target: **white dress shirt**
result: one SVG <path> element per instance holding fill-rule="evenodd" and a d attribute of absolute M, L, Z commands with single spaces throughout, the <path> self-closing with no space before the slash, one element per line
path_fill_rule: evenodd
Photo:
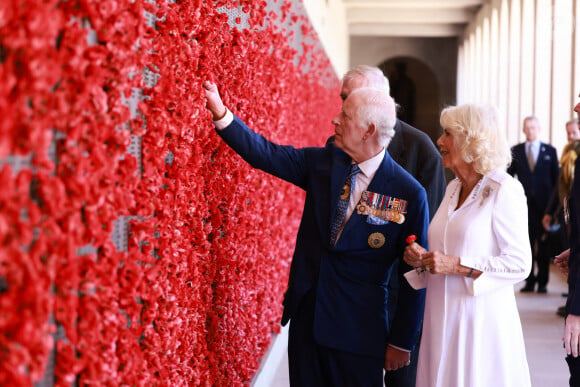
<path fill-rule="evenodd" d="M 385 154 L 385 147 L 377 155 L 357 165 L 362 171 L 355 176 L 355 181 L 354 188 L 351 193 L 349 203 L 344 220 L 338 231 L 337 240 L 339 239 L 345 226 L 352 214 L 363 193 L 368 187 L 374 177 L 384 158 Z"/>

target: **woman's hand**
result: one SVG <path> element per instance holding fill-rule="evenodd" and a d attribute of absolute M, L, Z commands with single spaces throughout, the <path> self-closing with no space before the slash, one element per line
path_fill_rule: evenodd
<path fill-rule="evenodd" d="M 424 266 L 422 260 L 423 255 L 428 251 L 417 243 L 413 242 L 406 247 L 403 258 L 406 263 L 411 266 L 417 268 Z"/>
<path fill-rule="evenodd" d="M 457 268 L 460 264 L 460 259 L 456 257 L 445 255 L 438 251 L 433 252 L 428 252 L 423 255 L 423 265 L 433 274 L 457 274 Z"/>

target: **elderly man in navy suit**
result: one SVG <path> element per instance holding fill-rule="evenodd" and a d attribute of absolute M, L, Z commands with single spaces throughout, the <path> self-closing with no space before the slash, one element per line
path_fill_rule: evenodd
<path fill-rule="evenodd" d="M 415 128 L 398 118 L 395 125 L 395 135 L 388 145 L 387 151 L 392 158 L 416 179 L 426 190 L 429 208 L 430 220 L 438 208 L 446 189 L 446 180 L 440 154 L 427 134 Z M 358 65 L 347 72 L 342 80 L 341 89 L 341 97 L 344 101 L 352 91 L 364 87 L 371 87 L 384 91 L 388 96 L 390 92 L 389 81 L 379 68 L 366 65 Z M 385 385 L 389 387 L 414 387 L 416 379 L 419 341 L 411 354 L 411 362 L 409 366 L 385 373 Z M 394 316 L 396 311 L 399 285 L 397 277 L 393 277 L 389 283 L 389 300 L 388 304 L 390 316 Z"/>
<path fill-rule="evenodd" d="M 557 183 L 559 168 L 556 150 L 554 147 L 539 140 L 540 127 L 538 119 L 534 115 L 524 118 L 523 131 L 526 137 L 526 142 L 518 144 L 512 148 L 513 161 L 508 169 L 508 173 L 513 176 L 517 176 L 523 187 L 527 198 L 529 235 L 533 256 L 533 261 L 537 267 L 536 273 L 534 276 L 534 266 L 526 281 L 526 285 L 519 291 L 526 292 L 534 292 L 536 283 L 538 293 L 546 293 L 546 287 L 549 277 L 549 257 L 541 256 L 538 253 L 541 241 L 543 212 L 547 206 L 550 196 Z"/>
<path fill-rule="evenodd" d="M 323 148 L 315 147 L 298 149 L 273 143 L 252 131 L 223 105 L 216 86 L 206 81 L 204 85 L 208 108 L 212 113 L 217 132 L 227 144 L 253 166 L 290 182 L 306 191 L 306 200 L 291 267 L 288 288 L 285 295 L 282 325 L 291 320 L 289 336 L 289 359 L 291 386 L 383 386 L 383 369 L 392 370 L 409 365 L 410 352 L 417 340 L 424 309 L 424 293 L 412 289 L 405 281 L 401 281 L 396 315 L 390 325 L 387 306 L 389 280 L 391 275 L 400 277 L 411 268 L 403 262 L 394 274 L 393 263 L 402 257 L 407 236 L 414 234 L 424 244 L 428 222 L 428 210 L 425 189 L 389 156 L 386 147 L 394 134 L 393 128 L 396 121 L 395 104 L 391 97 L 376 89 L 364 88 L 353 91 L 344 101 L 341 111 L 332 121 L 335 127 L 335 140 Z"/>

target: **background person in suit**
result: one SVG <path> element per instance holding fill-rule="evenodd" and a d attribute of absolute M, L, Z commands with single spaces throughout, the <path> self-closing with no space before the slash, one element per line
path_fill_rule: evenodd
<path fill-rule="evenodd" d="M 547 257 L 551 257 L 568 248 L 568 234 L 564 219 L 563 208 L 564 201 L 569 196 L 573 179 L 574 164 L 576 157 L 576 151 L 577 145 L 575 141 L 580 140 L 580 131 L 577 118 L 567 121 L 565 128 L 568 142 L 562 151 L 559 162 L 560 168 L 557 185 L 554 188 L 549 200 L 542 219 L 543 231 L 541 238 L 540 250 L 539 254 Z M 564 315 L 564 306 L 558 314 Z"/>
<path fill-rule="evenodd" d="M 291 319 L 288 349 L 291 386 L 383 386 L 383 369 L 392 370 L 409 364 L 410 353 L 417 339 L 424 307 L 424 293 L 401 285 L 397 313 L 391 326 L 386 306 L 388 295 L 387 287 L 390 275 L 399 276 L 411 267 L 403 264 L 399 272 L 392 273 L 392 262 L 401 259 L 407 235 L 415 234 L 425 243 L 428 220 L 428 211 L 425 191 L 416 180 L 391 159 L 385 148 L 392 137 L 396 117 L 394 100 L 382 92 L 369 88 L 356 89 L 344 102 L 341 111 L 332 121 L 335 126 L 335 141 L 322 148 L 297 148 L 278 145 L 253 132 L 223 105 L 216 86 L 207 80 L 204 84 L 208 110 L 212 113 L 217 132 L 227 144 L 253 166 L 295 184 L 306 191 L 306 200 L 291 267 L 288 289 L 285 295 L 282 325 Z"/>
<path fill-rule="evenodd" d="M 566 352 L 566 359 L 570 372 L 570 378 L 569 385 L 572 387 L 580 386 L 580 350 L 579 346 L 580 338 L 580 156 L 575 161 L 575 167 L 573 183 L 569 201 L 569 212 L 570 232 L 569 239 L 570 249 L 565 251 L 557 258 L 565 263 L 559 265 L 564 268 L 564 272 L 568 271 L 568 295 L 566 305 L 565 327 L 563 339 Z M 580 115 L 580 103 L 574 108 Z"/>
<path fill-rule="evenodd" d="M 420 130 L 413 127 L 400 119 L 396 119 L 395 134 L 388 145 L 387 150 L 392 158 L 419 181 L 426 191 L 429 205 L 429 213 L 431 219 L 442 199 L 447 184 L 440 154 L 428 135 Z M 353 90 L 364 87 L 369 87 L 383 90 L 388 96 L 390 91 L 389 81 L 378 67 L 359 65 L 350 70 L 343 76 L 341 84 L 341 98 L 343 102 Z"/>
<path fill-rule="evenodd" d="M 567 122 L 565 127 L 567 135 L 567 140 L 568 142 L 562 151 L 559 163 L 561 168 L 559 175 L 558 182 L 551 195 L 542 221 L 543 227 L 545 231 L 550 231 L 550 227 L 555 221 L 554 217 L 562 215 L 561 208 L 562 210 L 563 199 L 568 196 L 571 188 L 571 183 L 573 179 L 573 176 L 569 176 L 562 169 L 566 161 L 569 156 L 566 156 L 571 147 L 575 148 L 573 142 L 580 139 L 580 130 L 577 119 L 572 119 Z M 565 231 L 563 230 L 566 239 L 567 237 Z"/>
<path fill-rule="evenodd" d="M 574 152 L 576 157 L 572 173 L 572 186 L 569 195 L 564 201 L 564 215 L 569 232 L 568 237 L 570 248 L 555 257 L 554 263 L 568 276 L 568 292 L 564 315 L 565 319 L 565 328 L 563 338 L 564 346 L 566 353 L 566 360 L 570 373 L 569 386 L 574 387 L 580 386 L 580 260 L 580 156 L 580 141 L 576 140 L 568 145 L 571 149 L 564 155 Z M 573 108 L 580 120 L 580 102 Z"/>
<path fill-rule="evenodd" d="M 566 360 L 571 374 L 569 384 L 572 387 L 580 386 L 580 351 L 579 347 L 580 339 L 580 156 L 575 161 L 574 175 L 571 192 L 568 202 L 568 212 L 570 229 L 569 240 L 570 249 L 564 252 L 560 258 L 563 262 L 560 267 L 568 270 L 568 295 L 566 305 L 566 312 L 564 338 L 564 345 L 567 355 Z M 578 103 L 574 109 L 580 120 L 580 103 Z"/>
<path fill-rule="evenodd" d="M 395 126 L 395 135 L 388 145 L 387 151 L 393 159 L 415 178 L 426 189 L 429 208 L 429 219 L 431 219 L 442 199 L 447 185 L 444 171 L 441 161 L 441 155 L 429 137 L 423 132 L 413 127 L 400 119 L 397 119 Z M 358 65 L 347 72 L 342 79 L 341 90 L 341 97 L 344 101 L 352 91 L 364 87 L 372 87 L 383 91 L 389 96 L 389 81 L 379 68 L 366 65 Z M 420 339 L 411 354 L 411 362 L 409 366 L 385 372 L 385 385 L 389 387 L 414 387 L 416 378 L 418 356 Z M 396 311 L 399 285 L 398 278 L 394 276 L 389 283 L 389 294 L 388 307 L 390 316 L 394 316 Z"/>
<path fill-rule="evenodd" d="M 526 142 L 515 145 L 512 149 L 512 163 L 508 169 L 508 173 L 513 176 L 517 176 L 523 187 L 526 195 L 528 207 L 528 229 L 533 261 L 537 267 L 537 274 L 534 274 L 534 265 L 524 287 L 519 291 L 526 292 L 534 292 L 536 283 L 538 293 L 546 293 L 546 287 L 549 277 L 549 257 L 539 253 L 543 227 L 541 222 L 551 194 L 556 186 L 559 172 L 559 168 L 556 150 L 554 146 L 539 141 L 540 127 L 538 120 L 534 115 L 524 118 L 523 125 L 523 131 L 526 137 Z"/>

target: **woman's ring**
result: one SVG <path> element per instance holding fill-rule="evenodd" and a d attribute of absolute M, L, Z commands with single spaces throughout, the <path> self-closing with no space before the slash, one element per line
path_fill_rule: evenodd
<path fill-rule="evenodd" d="M 411 362 L 410 361 L 409 359 L 405 364 L 405 366 L 409 366 Z"/>

